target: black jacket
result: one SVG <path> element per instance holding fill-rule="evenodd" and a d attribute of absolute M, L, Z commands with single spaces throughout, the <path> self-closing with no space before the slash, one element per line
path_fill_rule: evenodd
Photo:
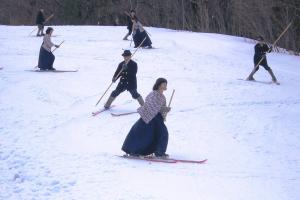
<path fill-rule="evenodd" d="M 270 49 L 267 44 L 260 45 L 259 43 L 255 45 L 255 56 L 262 58 L 260 57 L 263 57 L 266 53 L 270 53 L 268 52 Z"/>
<path fill-rule="evenodd" d="M 117 77 L 116 77 L 121 70 L 125 62 L 126 61 L 124 61 L 119 64 L 117 69 L 114 75 L 114 77 L 119 78 L 120 76 L 120 81 L 117 87 L 120 88 L 124 88 L 128 90 L 137 89 L 137 80 L 136 76 L 138 68 L 137 65 L 137 63 L 131 60 L 130 60 L 128 64 L 127 63 L 127 68 L 121 72 L 121 74 Z"/>
<path fill-rule="evenodd" d="M 41 24 L 42 25 L 45 21 L 44 14 L 40 11 L 39 11 L 36 18 L 36 24 Z"/>
<path fill-rule="evenodd" d="M 269 53 L 269 50 L 271 53 L 272 48 L 271 48 L 266 44 L 260 45 L 260 43 L 256 44 L 254 48 L 255 50 L 254 60 L 254 64 L 257 65 L 262 58 L 263 58 L 263 59 L 260 64 L 264 66 L 267 66 L 266 53 Z"/>

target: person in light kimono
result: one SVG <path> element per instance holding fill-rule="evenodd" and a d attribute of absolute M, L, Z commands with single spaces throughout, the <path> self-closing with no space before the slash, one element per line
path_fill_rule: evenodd
<path fill-rule="evenodd" d="M 55 70 L 55 68 L 53 68 L 53 65 L 55 58 L 54 54 L 51 52 L 51 48 L 54 46 L 59 49 L 59 45 L 55 45 L 51 40 L 51 36 L 54 30 L 50 27 L 48 27 L 46 31 L 46 33 L 43 39 L 43 42 L 40 48 L 38 64 L 38 66 L 40 69 L 41 70 Z"/>
<path fill-rule="evenodd" d="M 144 105 L 137 109 L 140 116 L 140 119 L 133 125 L 126 138 L 123 144 L 122 149 L 125 153 L 131 156 L 150 155 L 154 153 L 156 157 L 162 158 L 169 157 L 166 153 L 168 142 L 168 131 L 166 126 L 164 123 L 164 119 L 166 115 L 172 108 L 166 106 L 166 99 L 163 92 L 167 90 L 167 80 L 163 78 L 158 78 L 155 83 L 153 87 L 153 91 L 146 97 Z"/>
<path fill-rule="evenodd" d="M 132 33 L 135 46 L 134 47 L 136 48 L 140 46 L 144 48 L 152 48 L 152 42 L 149 36 L 141 23 L 136 16 L 132 18 L 133 25 L 132 28 Z"/>

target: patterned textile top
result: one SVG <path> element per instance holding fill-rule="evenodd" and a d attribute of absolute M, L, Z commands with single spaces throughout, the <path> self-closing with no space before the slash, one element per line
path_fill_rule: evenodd
<path fill-rule="evenodd" d="M 51 52 L 51 47 L 55 45 L 51 42 L 51 41 L 50 35 L 48 34 L 46 34 L 43 39 L 43 42 L 42 47 L 49 52 Z"/>
<path fill-rule="evenodd" d="M 167 111 L 166 103 L 166 99 L 164 95 L 155 90 L 154 90 L 146 97 L 144 105 L 137 109 L 137 111 L 140 115 L 144 122 L 148 124 L 159 112 L 164 116 L 166 115 Z"/>
<path fill-rule="evenodd" d="M 143 26 L 139 21 L 135 23 L 133 23 L 133 27 L 132 32 L 133 30 L 133 35 L 135 35 L 137 30 L 139 29 L 140 32 L 143 32 L 144 30 Z"/>

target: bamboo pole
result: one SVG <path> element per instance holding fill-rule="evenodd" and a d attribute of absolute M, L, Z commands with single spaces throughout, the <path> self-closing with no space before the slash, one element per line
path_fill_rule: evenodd
<path fill-rule="evenodd" d="M 112 81 L 108 87 L 100 98 L 97 102 L 95 106 L 97 106 L 107 92 L 110 88 L 114 82 Z M 147 38 L 145 37 L 144 39 L 135 51 L 134 51 L 129 60 L 132 59 L 132 58 L 141 46 L 145 40 Z M 122 68 L 118 74 L 117 75 L 116 77 L 117 79 L 122 72 L 123 70 Z M 128 63 L 127 61 L 126 65 Z"/>
<path fill-rule="evenodd" d="M 58 46 L 60 47 L 62 43 L 66 42 L 65 41 L 64 39 Z M 57 47 L 52 50 L 54 51 L 51 51 L 52 53 L 59 47 Z"/>
<path fill-rule="evenodd" d="M 284 30 L 275 41 L 272 45 L 273 48 L 281 38 L 287 31 L 291 25 L 292 23 L 291 21 L 286 28 Z M 255 67 L 255 70 L 257 68 L 264 59 L 264 58 L 263 56 Z M 267 53 L 271 52 L 270 51 L 270 49 L 269 49 Z"/>
<path fill-rule="evenodd" d="M 170 107 L 172 101 L 175 91 L 175 90 L 174 88 L 169 102 L 168 107 Z M 166 117 L 167 113 L 164 117 L 164 121 L 166 121 Z"/>

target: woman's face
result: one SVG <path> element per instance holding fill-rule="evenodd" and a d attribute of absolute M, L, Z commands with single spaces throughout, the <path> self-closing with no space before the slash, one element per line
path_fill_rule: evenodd
<path fill-rule="evenodd" d="M 49 35 L 53 35 L 52 34 L 54 30 L 51 30 Z"/>
<path fill-rule="evenodd" d="M 159 90 L 163 91 L 167 90 L 167 84 L 168 83 L 164 82 L 160 84 L 159 89 Z"/>

